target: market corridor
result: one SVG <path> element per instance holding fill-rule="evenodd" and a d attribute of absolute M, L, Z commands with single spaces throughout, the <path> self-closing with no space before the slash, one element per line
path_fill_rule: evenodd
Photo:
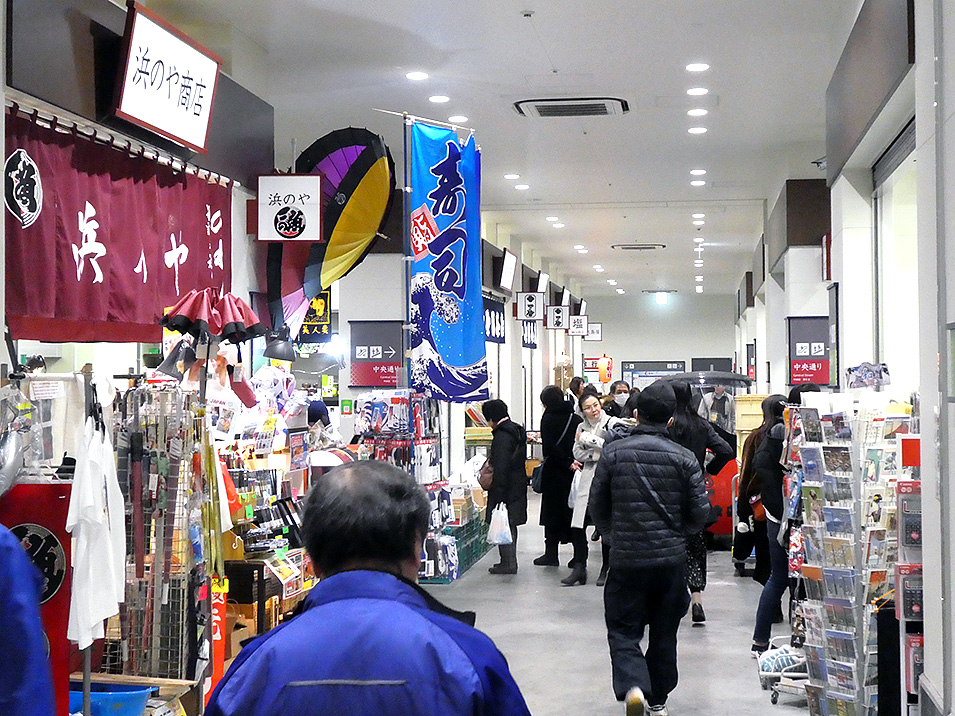
<path fill-rule="evenodd" d="M 610 684 L 610 664 L 603 618 L 602 589 L 593 585 L 601 562 L 599 543 L 590 542 L 589 581 L 585 586 L 562 587 L 558 580 L 570 572 L 565 566 L 571 555 L 570 545 L 561 546 L 561 567 L 535 567 L 531 561 L 543 551 L 542 529 L 537 525 L 540 496 L 529 493 L 529 523 L 521 528 L 518 547 L 520 571 L 516 576 L 492 576 L 486 569 L 497 560 L 497 549 L 491 551 L 459 579 L 447 586 L 427 586 L 439 599 L 453 608 L 474 610 L 477 614 L 477 627 L 493 639 L 504 654 L 534 716 L 621 716 L 624 708 L 614 700 Z M 759 689 L 755 663 L 749 654 L 755 610 L 761 588 L 751 579 L 734 576 L 728 551 L 710 552 L 708 585 L 705 593 L 706 627 L 692 628 L 688 616 L 681 625 L 679 647 L 680 683 L 668 702 L 672 716 L 754 716 L 765 714 L 805 713 L 805 701 L 783 694 L 775 707 L 770 704 L 770 692 Z M 773 634 L 784 634 L 788 625 L 777 625 Z"/>

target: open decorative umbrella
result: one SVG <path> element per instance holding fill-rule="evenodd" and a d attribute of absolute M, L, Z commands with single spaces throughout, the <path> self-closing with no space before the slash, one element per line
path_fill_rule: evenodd
<path fill-rule="evenodd" d="M 333 282 L 347 274 L 364 259 L 387 220 L 393 202 L 395 177 L 394 162 L 383 139 L 366 129 L 352 127 L 334 131 L 317 140 L 298 157 L 294 169 L 299 173 L 319 173 L 323 176 L 322 204 L 324 241 L 307 246 L 287 245 L 280 242 L 270 244 L 267 263 L 268 297 L 273 326 L 277 329 L 288 322 L 292 336 L 297 335 L 310 301 Z"/>

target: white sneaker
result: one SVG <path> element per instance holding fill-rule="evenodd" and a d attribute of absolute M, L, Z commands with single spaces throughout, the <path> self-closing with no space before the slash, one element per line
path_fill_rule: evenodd
<path fill-rule="evenodd" d="M 646 711 L 647 716 L 668 716 L 668 710 L 666 705 L 658 705 L 656 706 L 647 706 Z"/>
<path fill-rule="evenodd" d="M 647 707 L 644 695 L 642 691 L 639 687 L 633 687 L 627 693 L 624 701 L 625 705 L 625 712 L 626 716 L 645 716 Z"/>

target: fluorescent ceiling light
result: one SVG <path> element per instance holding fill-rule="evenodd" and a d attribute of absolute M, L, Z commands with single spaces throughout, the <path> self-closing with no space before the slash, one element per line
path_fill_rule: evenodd
<path fill-rule="evenodd" d="M 705 213 L 695 213 L 691 215 L 693 219 L 701 219 L 705 218 Z"/>
<path fill-rule="evenodd" d="M 585 248 L 583 245 L 575 245 L 574 244 L 573 249 L 578 250 Z"/>
<path fill-rule="evenodd" d="M 692 222 L 694 226 L 701 226 L 705 225 L 705 221 L 701 219 L 697 219 Z"/>
<path fill-rule="evenodd" d="M 702 282 L 704 279 L 705 278 L 701 275 L 696 275 L 695 278 L 696 282 Z"/>
<path fill-rule="evenodd" d="M 517 190 L 521 191 L 529 189 L 529 185 L 525 184 L 517 184 L 513 187 Z"/>
<path fill-rule="evenodd" d="M 549 217 L 545 217 L 545 220 L 549 222 L 556 222 L 560 219 L 556 216 L 547 216 Z"/>
<path fill-rule="evenodd" d="M 668 293 L 664 292 L 655 292 L 655 298 L 657 305 L 666 305 L 668 302 Z"/>
<path fill-rule="evenodd" d="M 552 226 L 557 229 L 564 228 L 565 224 L 563 223 L 558 223 L 560 222 L 552 224 L 554 225 Z"/>
<path fill-rule="evenodd" d="M 407 79 L 414 81 L 421 81 L 429 78 L 428 73 L 421 71 L 413 71 L 409 72 L 405 75 Z"/>
<path fill-rule="evenodd" d="M 694 187 L 700 187 L 705 186 L 706 182 L 702 180 L 694 180 L 690 182 L 690 185 Z"/>
<path fill-rule="evenodd" d="M 706 175 L 707 171 L 703 169 L 692 169 L 694 170 L 690 170 L 690 174 L 694 176 L 701 176 Z"/>
<path fill-rule="evenodd" d="M 699 293 L 703 293 L 704 289 L 705 288 L 701 285 L 697 286 L 696 287 L 696 292 Z"/>
<path fill-rule="evenodd" d="M 602 268 L 596 268 L 595 270 L 599 273 L 605 272 L 605 269 L 601 267 Z"/>
<path fill-rule="evenodd" d="M 618 282 L 617 281 L 612 279 L 608 279 L 607 281 L 609 285 L 614 286 L 616 286 Z"/>
<path fill-rule="evenodd" d="M 586 254 L 588 253 L 588 249 L 584 248 L 585 249 L 579 249 L 578 252 L 580 254 Z"/>
<path fill-rule="evenodd" d="M 703 243 L 705 239 L 702 237 L 695 237 L 694 240 L 694 242 L 699 243 Z"/>
<path fill-rule="evenodd" d="M 687 89 L 687 95 L 694 96 L 702 96 L 708 94 L 708 89 L 700 87 L 695 88 Z"/>
<path fill-rule="evenodd" d="M 598 264 L 593 265 L 594 270 L 595 269 L 599 269 L 602 268 L 602 265 Z"/>
<path fill-rule="evenodd" d="M 450 101 L 450 99 L 448 96 L 440 95 L 435 95 L 430 97 L 429 96 L 429 101 L 433 103 L 446 103 Z"/>
<path fill-rule="evenodd" d="M 700 259 L 694 261 L 694 266 L 698 268 L 702 267 L 704 262 Z"/>
<path fill-rule="evenodd" d="M 687 111 L 687 115 L 693 117 L 700 117 L 708 115 L 708 110 L 701 108 L 694 108 Z"/>
<path fill-rule="evenodd" d="M 693 63 L 686 65 L 687 72 L 703 72 L 709 69 L 711 67 L 705 63 Z"/>
<path fill-rule="evenodd" d="M 520 176 L 520 175 L 516 173 L 509 173 L 504 175 L 504 178 L 508 180 L 515 180 L 521 177 Z"/>
<path fill-rule="evenodd" d="M 448 118 L 449 123 L 452 123 L 460 124 L 468 121 L 468 117 L 461 115 L 454 115 Z"/>
<path fill-rule="evenodd" d="M 625 294 L 625 290 L 621 288 L 617 288 L 616 291 L 617 293 L 621 295 Z"/>
<path fill-rule="evenodd" d="M 692 127 L 687 130 L 689 134 L 700 135 L 707 133 L 707 128 L 703 127 Z"/>

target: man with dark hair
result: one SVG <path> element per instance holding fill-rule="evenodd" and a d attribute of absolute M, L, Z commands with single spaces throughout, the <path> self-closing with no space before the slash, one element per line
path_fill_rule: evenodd
<path fill-rule="evenodd" d="M 610 569 L 604 593 L 605 616 L 612 666 L 612 683 L 617 700 L 624 700 L 630 690 L 640 689 L 646 697 L 648 715 L 667 716 L 666 699 L 677 683 L 677 629 L 690 604 L 685 577 L 686 536 L 702 530 L 710 508 L 698 461 L 692 453 L 666 437 L 677 401 L 671 384 L 658 380 L 635 397 L 637 425 L 616 427 L 607 438 L 590 490 L 589 512 L 600 533 L 610 536 Z M 645 629 L 649 626 L 649 645 L 645 656 L 640 646 Z"/>
<path fill-rule="evenodd" d="M 474 614 L 453 612 L 416 585 L 422 545 L 429 524 L 430 504 L 424 489 L 402 470 L 383 462 L 361 461 L 337 467 L 320 478 L 307 495 L 303 525 L 304 540 L 320 581 L 309 593 L 301 613 L 245 646 L 214 692 L 206 712 L 209 716 L 306 716 L 338 713 L 359 715 L 480 714 L 526 715 L 530 714 L 502 654 L 488 637 L 473 628 Z"/>
<path fill-rule="evenodd" d="M 605 403 L 604 410 L 613 417 L 619 418 L 626 417 L 631 417 L 631 415 L 625 413 L 625 406 L 630 395 L 630 386 L 623 380 L 613 381 L 610 387 L 610 400 Z"/>

